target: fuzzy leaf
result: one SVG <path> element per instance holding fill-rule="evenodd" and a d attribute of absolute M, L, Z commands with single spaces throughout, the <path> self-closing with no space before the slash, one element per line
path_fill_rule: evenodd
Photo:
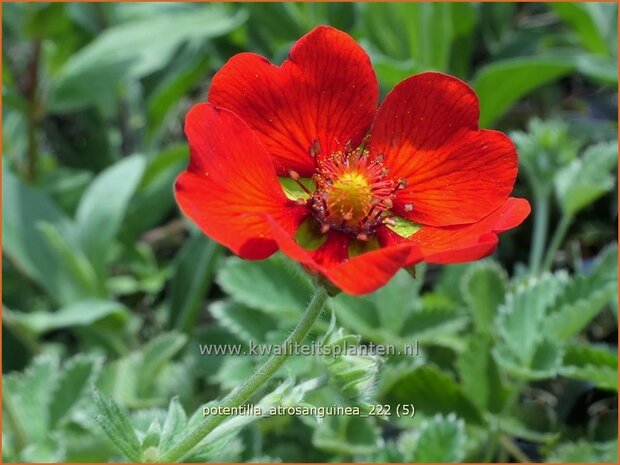
<path fill-rule="evenodd" d="M 304 309 L 312 294 L 312 285 L 308 276 L 297 267 L 281 255 L 276 255 L 266 260 L 260 261 L 246 261 L 236 258 L 229 258 L 220 270 L 217 279 L 219 285 L 238 302 L 280 317 L 285 316 L 296 317 Z"/>
<path fill-rule="evenodd" d="M 126 412 L 112 400 L 97 390 L 95 390 L 93 395 L 99 414 L 96 418 L 101 427 L 109 438 L 130 461 L 137 462 L 141 461 L 141 445 L 134 428 Z"/>
<path fill-rule="evenodd" d="M 492 323 L 497 313 L 499 307 L 504 301 L 507 288 L 507 279 L 506 272 L 495 262 L 488 261 L 475 264 L 468 269 L 461 282 L 461 290 L 472 316 L 475 325 L 478 331 L 482 333 L 488 332 L 492 330 Z"/>
<path fill-rule="evenodd" d="M 618 152 L 617 141 L 601 143 L 589 147 L 580 158 L 576 159 L 569 165 L 558 172 L 555 178 L 555 185 L 557 197 L 565 214 L 574 215 L 612 189 L 615 183 L 612 171 L 617 164 Z"/>
<path fill-rule="evenodd" d="M 399 445 L 404 457 L 404 462 L 421 463 L 449 463 L 460 462 L 464 460 L 466 438 L 464 422 L 453 414 L 447 416 L 437 415 L 423 422 L 415 433 L 405 433 L 405 436 L 400 438 Z"/>

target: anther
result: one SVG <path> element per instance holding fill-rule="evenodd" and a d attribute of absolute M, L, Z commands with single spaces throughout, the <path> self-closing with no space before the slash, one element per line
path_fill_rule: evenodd
<path fill-rule="evenodd" d="M 381 152 L 374 158 L 375 163 L 381 163 L 383 162 L 385 158 L 385 154 L 382 152 Z"/>
<path fill-rule="evenodd" d="M 300 178 L 300 177 L 299 173 L 294 170 L 289 170 L 289 175 L 294 181 L 298 181 Z"/>
<path fill-rule="evenodd" d="M 320 231 L 323 235 L 324 234 L 328 232 L 330 228 L 330 225 L 326 223 L 321 226 Z"/>
<path fill-rule="evenodd" d="M 359 233 L 356 237 L 358 240 L 366 242 L 369 238 L 367 234 L 365 233 Z"/>
<path fill-rule="evenodd" d="M 383 221 L 383 223 L 391 226 L 396 226 L 396 222 L 391 218 L 385 218 Z"/>
<path fill-rule="evenodd" d="M 404 211 L 407 212 L 411 212 L 413 209 L 413 205 L 410 203 L 404 205 Z"/>
<path fill-rule="evenodd" d="M 315 157 L 321 153 L 321 149 L 319 140 L 315 139 L 310 146 L 308 150 L 310 156 Z"/>
<path fill-rule="evenodd" d="M 407 187 L 408 183 L 406 179 L 405 178 L 401 178 L 398 182 L 398 184 L 397 188 L 400 189 L 404 189 Z"/>

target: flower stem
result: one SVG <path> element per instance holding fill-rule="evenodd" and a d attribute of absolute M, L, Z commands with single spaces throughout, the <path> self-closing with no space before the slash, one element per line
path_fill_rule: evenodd
<path fill-rule="evenodd" d="M 542 271 L 548 271 L 551 267 L 556 254 L 561 245 L 572 222 L 574 216 L 564 213 L 551 239 L 549 247 L 545 255 L 542 267 Z"/>
<path fill-rule="evenodd" d="M 540 270 L 547 234 L 549 215 L 549 194 L 545 193 L 539 193 L 535 198 L 534 223 L 533 241 L 530 253 L 529 263 L 532 274 L 537 274 Z"/>
<path fill-rule="evenodd" d="M 299 344 L 303 341 L 324 307 L 328 297 L 325 289 L 319 285 L 315 290 L 314 294 L 300 321 L 282 345 L 282 355 L 273 355 L 242 385 L 238 387 L 222 400 L 221 407 L 238 407 L 248 400 L 258 389 L 264 385 L 267 381 L 287 359 L 290 354 L 288 348 Z M 178 462 L 184 458 L 211 432 L 228 417 L 222 415 L 210 416 L 160 457 L 160 462 Z"/>

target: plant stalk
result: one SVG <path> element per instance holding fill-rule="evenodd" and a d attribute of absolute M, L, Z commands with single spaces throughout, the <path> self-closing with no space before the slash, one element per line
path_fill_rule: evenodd
<path fill-rule="evenodd" d="M 308 333 L 324 307 L 327 300 L 327 292 L 322 286 L 318 285 L 313 296 L 300 321 L 286 340 L 284 341 L 282 355 L 273 355 L 242 385 L 233 391 L 222 400 L 221 407 L 239 407 L 261 388 L 268 380 L 287 359 L 290 355 L 288 348 L 301 343 Z M 160 457 L 160 462 L 179 462 L 184 458 L 211 432 L 228 417 L 221 415 L 210 416 Z"/>
<path fill-rule="evenodd" d="M 562 216 L 558 225 L 553 234 L 542 265 L 542 271 L 546 271 L 550 270 L 553 263 L 553 261 L 558 250 L 562 244 L 564 239 L 573 220 L 573 216 L 565 213 Z"/>
<path fill-rule="evenodd" d="M 541 266 L 547 235 L 549 216 L 549 209 L 550 197 L 548 193 L 540 193 L 535 196 L 534 224 L 533 241 L 530 251 L 529 263 L 532 274 L 538 274 Z"/>

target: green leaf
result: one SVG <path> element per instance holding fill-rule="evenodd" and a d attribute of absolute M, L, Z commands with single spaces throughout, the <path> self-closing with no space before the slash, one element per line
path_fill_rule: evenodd
<path fill-rule="evenodd" d="M 420 230 L 421 226 L 406 219 L 401 217 L 396 216 L 391 218 L 396 224 L 389 224 L 386 226 L 400 236 L 407 239 Z"/>
<path fill-rule="evenodd" d="M 88 188 L 82 197 L 76 213 L 76 227 L 79 242 L 92 263 L 99 276 L 105 276 L 105 260 L 110 249 L 110 245 L 114 240 L 125 216 L 129 201 L 138 185 L 145 169 L 145 159 L 140 156 L 131 156 L 111 166 L 98 175 Z"/>
<path fill-rule="evenodd" d="M 150 387 L 158 376 L 163 368 L 185 345 L 187 341 L 187 337 L 183 334 L 175 333 L 163 333 L 148 343 L 144 348 L 138 376 L 138 393 L 144 395 L 150 394 Z"/>
<path fill-rule="evenodd" d="M 217 282 L 236 301 L 276 316 L 290 316 L 295 317 L 303 311 L 312 294 L 312 284 L 309 278 L 302 270 L 282 256 L 278 254 L 266 260 L 260 261 L 246 261 L 233 257 L 226 261 L 217 276 Z"/>
<path fill-rule="evenodd" d="M 370 454 L 376 451 L 379 440 L 379 432 L 377 426 L 363 418 L 356 416 L 326 416 L 314 431 L 312 442 L 315 447 L 333 454 L 343 454 L 346 456 L 354 456 L 360 454 Z"/>
<path fill-rule="evenodd" d="M 163 425 L 159 444 L 160 450 L 164 451 L 170 448 L 170 447 L 179 436 L 187 424 L 187 416 L 178 398 L 174 397 L 170 402 L 165 421 Z"/>
<path fill-rule="evenodd" d="M 414 403 L 416 414 L 421 413 L 428 417 L 437 414 L 448 414 L 453 413 L 470 423 L 484 423 L 480 412 L 472 401 L 466 396 L 461 387 L 453 378 L 431 365 L 424 365 L 405 372 L 400 375 L 389 380 L 389 384 L 385 384 L 381 388 L 382 397 L 384 401 L 394 406 L 398 404 L 409 404 Z"/>
<path fill-rule="evenodd" d="M 547 309 L 556 299 L 567 282 L 567 276 L 563 274 L 552 275 L 546 274 L 540 277 L 531 277 L 514 291 L 507 294 L 505 302 L 500 308 L 496 321 L 496 325 L 501 341 L 499 346 L 504 356 L 511 354 L 516 362 L 525 368 L 529 367 L 533 360 L 538 346 L 541 342 L 544 333 L 540 331 L 545 318 Z"/>
<path fill-rule="evenodd" d="M 488 261 L 484 261 L 476 264 L 467 270 L 461 282 L 461 290 L 470 311 L 477 330 L 482 333 L 487 333 L 493 330 L 492 324 L 500 305 L 504 302 L 505 294 L 507 290 L 507 276 L 505 271 L 496 262 Z"/>
<path fill-rule="evenodd" d="M 360 336 L 346 335 L 342 327 L 335 332 L 332 328 L 324 338 L 322 343 L 325 348 L 331 351 L 329 355 L 325 355 L 318 358 L 326 368 L 331 382 L 343 397 L 354 404 L 365 406 L 373 399 L 376 388 L 376 380 L 380 364 L 380 357 L 371 353 L 355 353 L 351 354 L 347 352 L 352 346 L 359 346 L 361 340 Z M 331 321 L 335 324 L 335 318 Z"/>
<path fill-rule="evenodd" d="M 126 412 L 110 398 L 106 396 L 97 390 L 95 390 L 93 396 L 99 415 L 95 418 L 107 436 L 130 461 L 138 463 L 141 459 L 141 445 L 136 433 Z"/>
<path fill-rule="evenodd" d="M 211 304 L 209 308 L 210 312 L 219 323 L 242 341 L 266 342 L 266 333 L 275 329 L 278 325 L 276 320 L 268 315 L 239 303 L 223 301 L 219 301 Z"/>
<path fill-rule="evenodd" d="M 612 37 L 607 35 L 611 33 L 610 29 L 611 23 L 610 19 L 618 15 L 612 5 L 599 4 L 595 3 L 590 4 L 572 3 L 562 3 L 550 3 L 549 6 L 560 18 L 571 26 L 585 47 L 593 53 L 604 56 L 609 54 Z"/>
<path fill-rule="evenodd" d="M 560 78 L 574 70 L 575 64 L 573 58 L 552 55 L 546 56 L 539 55 L 535 57 L 513 58 L 494 62 L 481 68 L 473 80 L 472 85 L 480 99 L 480 127 L 487 127 L 491 125 L 521 98 L 536 88 Z"/>
<path fill-rule="evenodd" d="M 203 305 L 204 300 L 213 281 L 215 272 L 223 252 L 223 247 L 199 233 L 189 239 L 177 255 L 173 276 L 170 287 L 170 297 L 168 304 L 170 318 L 176 327 L 186 333 L 190 333 L 193 329 Z"/>
<path fill-rule="evenodd" d="M 596 317 L 617 294 L 617 290 L 612 285 L 599 290 L 591 295 L 587 296 L 574 303 L 565 305 L 548 317 L 545 322 L 545 332 L 559 341 L 565 341 L 577 335 L 586 328 L 590 321 Z"/>
<path fill-rule="evenodd" d="M 42 231 L 37 225 L 43 222 L 54 225 L 59 234 L 69 243 L 73 242 L 75 236 L 72 223 L 48 196 L 38 190 L 26 184 L 6 168 L 6 162 L 3 167 L 2 182 L 3 208 L 2 222 L 3 240 L 3 251 L 15 264 L 20 270 L 45 289 L 50 297 L 60 304 L 69 303 L 89 293 L 72 277 L 58 271 L 63 268 L 62 260 L 48 244 Z"/>
<path fill-rule="evenodd" d="M 59 263 L 59 271 L 78 285 L 81 291 L 80 297 L 84 298 L 93 297 L 106 297 L 106 292 L 103 282 L 98 277 L 91 263 L 80 248 L 75 249 L 75 244 L 70 242 L 70 239 L 62 235 L 54 225 L 46 222 L 41 222 L 37 226 L 42 234 L 44 241 L 55 254 Z M 75 300 L 79 297 L 75 295 Z"/>
<path fill-rule="evenodd" d="M 618 463 L 618 441 L 611 441 L 603 443 L 594 443 L 581 440 L 577 442 L 570 442 L 561 444 L 551 451 L 547 457 L 547 462 L 562 463 Z"/>
<path fill-rule="evenodd" d="M 456 366 L 463 390 L 481 410 L 486 410 L 496 413 L 501 410 L 507 398 L 508 391 L 500 375 L 496 362 L 491 353 L 493 345 L 489 335 L 481 334 L 473 334 L 468 340 L 467 348 L 457 355 Z"/>
<path fill-rule="evenodd" d="M 560 171 L 554 179 L 557 198 L 565 214 L 574 215 L 614 188 L 615 180 L 612 171 L 617 164 L 618 152 L 617 141 L 606 143 L 601 143 L 588 147 L 582 156 Z"/>
<path fill-rule="evenodd" d="M 65 418 L 68 416 L 77 403 L 82 397 L 87 387 L 92 385 L 98 372 L 102 362 L 102 358 L 92 355 L 77 355 L 64 363 L 58 381 L 58 385 L 53 394 L 53 401 L 50 407 L 50 426 L 53 428 Z"/>
<path fill-rule="evenodd" d="M 128 206 L 119 236 L 124 243 L 132 243 L 151 228 L 161 225 L 167 215 L 175 209 L 175 204 L 172 186 L 177 176 L 187 165 L 189 149 L 185 143 L 177 145 L 173 145 L 150 157 L 139 185 Z"/>
<path fill-rule="evenodd" d="M 581 380 L 591 383 L 601 389 L 613 390 L 618 391 L 618 357 L 616 353 L 603 346 L 596 346 L 588 344 L 571 344 L 566 348 L 560 374 L 569 378 Z"/>
<path fill-rule="evenodd" d="M 530 360 L 525 361 L 512 352 L 504 345 L 498 345 L 493 351 L 493 355 L 500 368 L 516 377 L 527 380 L 534 380 L 552 378 L 556 376 L 560 368 L 563 354 L 563 350 L 560 344 L 556 341 L 546 338 L 541 338 L 536 344 Z"/>
<path fill-rule="evenodd" d="M 417 3 L 389 4 L 369 3 L 364 5 L 362 18 L 366 36 L 386 55 L 402 60 L 413 59 L 417 70 L 428 70 L 447 71 L 451 50 L 454 30 L 457 26 L 453 22 L 453 4 L 431 4 Z M 386 24 L 393 24 L 392 28 L 385 27 Z"/>
<path fill-rule="evenodd" d="M 447 416 L 437 415 L 423 422 L 415 433 L 407 433 L 399 439 L 399 445 L 404 457 L 404 462 L 419 463 L 457 463 L 463 461 L 465 454 L 465 444 L 466 440 L 464 423 L 453 414 Z"/>
<path fill-rule="evenodd" d="M 395 334 L 401 334 L 404 326 L 412 312 L 419 309 L 421 303 L 419 294 L 424 282 L 425 272 L 426 268 L 425 264 L 416 265 L 416 277 L 414 278 L 406 270 L 399 270 L 388 283 L 367 297 L 370 301 L 374 302 L 380 327 L 390 330 Z"/>
<path fill-rule="evenodd" d="M 237 27 L 245 20 L 246 14 L 241 10 L 231 17 L 222 7 L 201 5 L 185 11 L 155 15 L 140 20 L 123 23 L 108 29 L 67 61 L 55 78 L 51 92 L 52 98 L 49 106 L 56 111 L 66 111 L 114 99 L 117 87 L 130 78 L 137 79 L 144 77 L 164 67 L 174 56 L 180 46 L 187 41 L 201 41 L 228 33 Z"/>
<path fill-rule="evenodd" d="M 121 304 L 115 301 L 93 300 L 84 300 L 68 306 L 61 309 L 56 312 L 46 312 L 42 311 L 27 313 L 12 311 L 5 309 L 6 317 L 18 324 L 30 332 L 38 335 L 58 329 L 92 325 L 100 321 L 106 320 L 120 326 L 128 319 L 129 315 L 127 309 Z"/>
<path fill-rule="evenodd" d="M 23 373 L 13 373 L 4 376 L 2 381 L 3 387 L 3 416 L 16 441 L 23 447 L 29 444 L 42 443 L 46 440 L 50 429 L 50 409 L 53 399 L 54 390 L 58 384 L 58 359 L 47 356 L 38 356 Z"/>

